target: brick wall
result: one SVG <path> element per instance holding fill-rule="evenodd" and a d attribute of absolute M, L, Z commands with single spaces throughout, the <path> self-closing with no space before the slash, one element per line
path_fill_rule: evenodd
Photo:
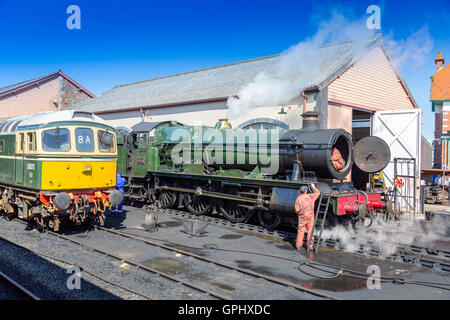
<path fill-rule="evenodd" d="M 62 77 L 59 78 L 60 83 L 59 90 L 59 106 L 61 110 L 65 109 L 70 106 L 80 102 L 89 98 L 90 98 L 86 93 L 82 91 L 74 85 L 69 81 Z"/>

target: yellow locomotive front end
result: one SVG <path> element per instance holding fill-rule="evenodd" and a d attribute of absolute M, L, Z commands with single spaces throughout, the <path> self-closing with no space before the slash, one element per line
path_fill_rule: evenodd
<path fill-rule="evenodd" d="M 76 224 L 93 221 L 97 221 L 103 224 L 105 219 L 104 213 L 108 206 L 120 204 L 123 198 L 121 193 L 116 189 L 117 147 L 115 130 L 100 118 L 88 113 L 67 110 L 33 115 L 26 119 L 15 120 L 14 132 L 8 132 L 11 142 L 14 146 L 12 155 L 8 157 L 10 163 L 5 165 L 4 171 L 8 173 L 8 168 L 12 168 L 11 174 L 2 182 L 8 183 L 1 190 L 3 211 L 11 214 L 16 211 L 19 217 L 29 220 L 34 220 L 43 228 L 49 227 L 58 231 L 61 222 L 70 221 Z"/>
<path fill-rule="evenodd" d="M 44 128 L 40 129 L 42 152 L 43 158 L 41 164 L 41 186 L 40 199 L 45 209 L 52 217 L 49 222 L 50 227 L 57 228 L 60 221 L 65 218 L 78 224 L 88 221 L 96 220 L 103 224 L 105 218 L 104 213 L 106 209 L 114 200 L 121 199 L 121 193 L 114 189 L 116 181 L 117 156 L 116 137 L 114 130 L 106 125 L 98 123 L 88 123 L 74 122 L 60 125 L 54 128 Z M 42 219 L 39 223 L 45 225 L 46 221 Z"/>

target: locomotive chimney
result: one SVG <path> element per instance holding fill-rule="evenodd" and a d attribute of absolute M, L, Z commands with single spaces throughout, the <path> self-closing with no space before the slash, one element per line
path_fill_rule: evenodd
<path fill-rule="evenodd" d="M 232 128 L 230 122 L 229 124 L 229 120 L 224 118 L 225 119 L 218 119 L 220 120 L 216 123 L 215 128 L 221 130 L 231 129 Z"/>
<path fill-rule="evenodd" d="M 319 127 L 319 113 L 310 111 L 309 111 L 302 114 L 303 120 L 302 130 L 309 130 L 318 129 Z"/>

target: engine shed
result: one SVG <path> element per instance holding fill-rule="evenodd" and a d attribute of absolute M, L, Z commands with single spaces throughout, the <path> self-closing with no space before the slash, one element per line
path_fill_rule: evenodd
<path fill-rule="evenodd" d="M 244 110 L 231 118 L 227 104 L 229 97 L 238 97 L 240 90 L 260 75 L 276 76 L 284 54 L 270 56 L 213 67 L 117 86 L 94 99 L 76 104 L 73 109 L 92 112 L 106 120 L 110 125 L 130 128 L 141 122 L 179 121 L 187 125 L 200 125 L 213 126 L 219 118 L 228 118 L 232 128 L 266 128 L 301 129 L 303 125 L 301 115 L 306 112 L 315 112 L 319 114 L 319 127 L 326 129 L 342 128 L 352 134 L 355 142 L 373 134 L 384 139 L 391 149 L 391 164 L 384 170 L 388 187 L 394 188 L 394 158 L 413 158 L 416 164 L 416 171 L 411 176 L 420 176 L 421 122 L 421 111 L 399 72 L 393 64 L 381 38 L 377 36 L 367 42 L 362 54 L 355 52 L 351 42 L 332 44 L 320 47 L 317 52 L 320 68 L 319 72 L 308 71 L 300 82 L 308 85 L 298 87 L 298 96 L 285 105 L 261 106 Z M 345 179 L 353 181 L 351 173 Z M 370 177 L 366 176 L 364 182 L 368 182 Z M 302 66 L 307 72 L 309 67 Z M 420 185 L 420 181 L 415 181 L 416 185 Z M 417 139 L 410 139 L 412 134 Z"/>

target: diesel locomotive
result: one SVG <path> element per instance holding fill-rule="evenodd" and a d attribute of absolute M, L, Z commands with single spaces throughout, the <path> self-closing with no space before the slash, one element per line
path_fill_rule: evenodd
<path fill-rule="evenodd" d="M 92 221 L 97 221 L 103 224 L 105 217 L 103 213 L 109 205 L 116 205 L 122 201 L 122 194 L 115 189 L 117 158 L 116 135 L 114 128 L 110 127 L 100 118 L 90 113 L 65 110 L 66 111 L 45 112 L 13 118 L 0 123 L 0 211 L 11 217 L 17 217 L 29 221 L 35 221 L 41 228 L 50 228 L 58 232 L 61 222 L 70 221 L 76 224 Z"/>
<path fill-rule="evenodd" d="M 329 198 L 325 226 L 331 226 L 341 223 L 360 221 L 370 224 L 374 215 L 392 210 L 392 204 L 383 193 L 358 190 L 349 182 L 342 182 L 356 165 L 361 172 L 370 173 L 381 171 L 388 163 L 390 156 L 389 149 L 384 141 L 376 137 L 368 137 L 361 140 L 355 145 L 352 136 L 343 129 L 322 129 L 318 127 L 318 114 L 311 112 L 303 114 L 303 126 L 301 130 L 264 129 L 233 129 L 226 119 L 219 120 L 215 127 L 201 126 L 187 126 L 175 121 L 137 123 L 130 131 L 122 127 L 117 129 L 118 157 L 118 168 L 129 182 L 125 187 L 125 197 L 127 201 L 152 203 L 163 208 L 184 208 L 196 215 L 209 213 L 218 214 L 235 223 L 244 222 L 255 216 L 263 227 L 272 229 L 282 224 L 294 225 L 296 220 L 294 207 L 299 188 L 314 183 L 325 197 Z M 340 160 L 338 165 L 333 157 L 337 154 Z"/>

